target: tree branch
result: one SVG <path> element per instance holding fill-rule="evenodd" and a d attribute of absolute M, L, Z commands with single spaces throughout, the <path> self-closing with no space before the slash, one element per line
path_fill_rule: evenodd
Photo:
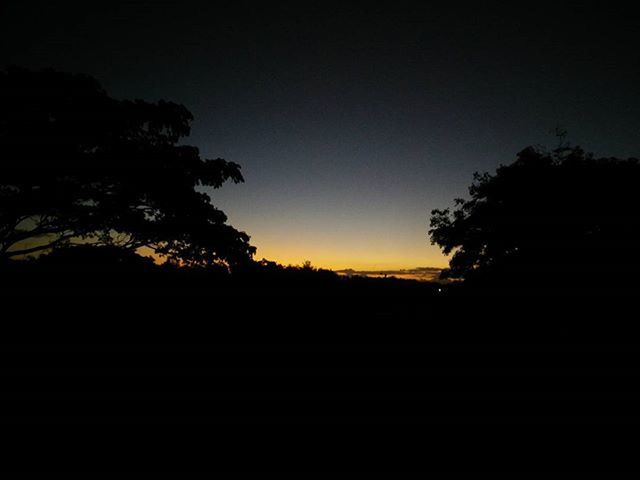
<path fill-rule="evenodd" d="M 74 237 L 71 233 L 70 235 L 64 235 L 60 237 L 54 241 L 49 243 L 24 249 L 19 250 L 7 251 L 4 252 L 4 256 L 11 257 L 22 255 L 26 255 L 32 253 L 49 249 L 66 241 Z"/>

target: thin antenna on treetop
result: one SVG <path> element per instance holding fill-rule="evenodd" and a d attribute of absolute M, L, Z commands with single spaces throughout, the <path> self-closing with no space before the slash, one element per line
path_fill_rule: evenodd
<path fill-rule="evenodd" d="M 555 136 L 558 140 L 558 144 L 557 148 L 560 149 L 565 148 L 568 146 L 565 142 L 566 138 L 568 134 L 568 131 L 560 125 L 557 125 L 553 130 L 554 137 Z"/>
<path fill-rule="evenodd" d="M 566 140 L 568 135 L 568 131 L 560 125 L 557 125 L 552 131 L 553 135 L 558 139 L 557 145 L 553 152 L 556 154 L 556 157 L 560 157 L 563 153 L 570 149 L 570 144 Z"/>

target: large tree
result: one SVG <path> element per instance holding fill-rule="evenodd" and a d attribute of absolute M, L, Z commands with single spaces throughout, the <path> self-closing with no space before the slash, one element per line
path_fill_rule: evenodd
<path fill-rule="evenodd" d="M 568 286 L 593 282 L 637 281 L 640 264 L 640 163 L 635 159 L 596 158 L 579 148 L 562 147 L 550 152 L 531 147 L 520 152 L 515 163 L 499 167 L 494 175 L 476 174 L 467 199 L 457 199 L 455 210 L 432 210 L 430 235 L 432 243 L 439 245 L 446 255 L 451 253 L 449 277 L 500 283 L 505 286 L 532 282 L 558 284 Z"/>
<path fill-rule="evenodd" d="M 116 246 L 132 250 L 148 247 L 158 254 L 184 263 L 232 265 L 250 260 L 255 250 L 247 235 L 226 224 L 226 215 L 214 206 L 202 187 L 219 188 L 227 179 L 237 183 L 243 181 L 239 165 L 220 159 L 203 159 L 196 147 L 182 144 L 180 140 L 189 135 L 192 116 L 184 106 L 165 101 L 154 102 L 121 100 L 110 97 L 95 79 L 90 77 L 47 70 L 39 72 L 13 68 L 0 73 L 0 259 L 23 256 L 77 243 Z"/>

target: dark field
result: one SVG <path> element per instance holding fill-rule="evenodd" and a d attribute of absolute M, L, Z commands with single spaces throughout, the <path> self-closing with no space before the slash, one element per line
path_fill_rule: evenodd
<path fill-rule="evenodd" d="M 619 431 L 636 428 L 640 395 L 640 352 L 635 344 L 634 316 L 629 297 L 511 296 L 468 295 L 447 291 L 437 294 L 432 285 L 373 280 L 365 287 L 347 283 L 340 287 L 189 290 L 185 289 L 61 288 L 12 291 L 10 299 L 13 308 L 2 324 L 2 421 L 24 434 L 35 428 L 49 432 L 28 440 L 55 443 L 56 431 L 77 432 L 71 450 L 86 461 L 103 457 L 104 442 L 119 453 L 107 468 L 117 470 L 126 462 L 154 461 L 164 469 L 182 469 L 191 456 L 202 462 L 202 449 L 211 448 L 218 468 L 294 469 L 300 467 L 328 470 L 365 461 L 379 470 L 399 469 L 402 461 L 430 461 L 428 468 L 445 468 L 502 469 L 512 466 L 543 470 L 560 460 L 566 467 L 577 460 L 591 469 L 608 469 L 630 446 Z M 41 460 L 64 465 L 68 459 L 57 454 Z M 546 453 L 531 465 L 534 448 Z M 457 459 L 458 447 L 466 456 Z"/>

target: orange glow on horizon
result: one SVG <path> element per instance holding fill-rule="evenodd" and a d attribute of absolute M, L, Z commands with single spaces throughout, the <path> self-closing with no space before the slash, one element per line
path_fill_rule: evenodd
<path fill-rule="evenodd" d="M 358 270 L 394 270 L 413 269 L 419 267 L 425 267 L 444 268 L 448 267 L 448 259 L 442 255 L 429 255 L 422 252 L 409 251 L 387 250 L 364 246 L 359 249 L 346 248 L 342 249 L 319 248 L 307 245 L 279 247 L 255 243 L 257 247 L 256 259 L 259 260 L 263 258 L 284 265 L 300 265 L 309 260 L 314 267 L 335 270 L 353 269 Z"/>
<path fill-rule="evenodd" d="M 342 257 L 340 252 L 316 251 L 296 251 L 282 252 L 278 250 L 258 247 L 258 251 L 254 258 L 258 260 L 265 259 L 286 266 L 290 265 L 301 266 L 305 261 L 310 261 L 313 267 L 331 270 L 345 270 L 349 269 L 370 271 L 379 270 L 409 270 L 420 267 L 446 268 L 448 264 L 447 260 L 442 258 L 420 258 L 414 259 L 393 255 L 379 255 L 368 258 L 364 255 L 355 255 L 351 257 Z M 158 263 L 164 263 L 163 259 L 148 248 L 140 248 L 139 253 L 144 256 L 152 257 Z"/>

